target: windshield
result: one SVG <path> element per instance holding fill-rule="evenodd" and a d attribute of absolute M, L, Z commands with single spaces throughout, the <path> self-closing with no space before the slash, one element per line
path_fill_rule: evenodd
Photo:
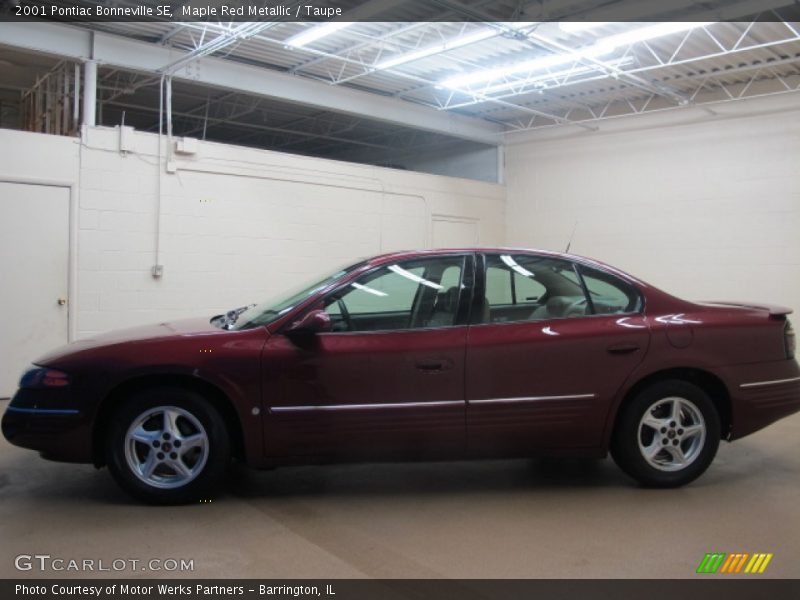
<path fill-rule="evenodd" d="M 308 283 L 260 303 L 248 307 L 237 314 L 226 328 L 236 330 L 245 329 L 269 324 L 320 290 L 335 282 L 362 265 L 366 261 L 362 261 L 339 270 L 321 279 L 315 279 L 313 283 Z"/>

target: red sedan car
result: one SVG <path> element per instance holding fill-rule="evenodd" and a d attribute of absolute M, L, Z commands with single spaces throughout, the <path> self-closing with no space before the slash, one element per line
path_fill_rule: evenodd
<path fill-rule="evenodd" d="M 795 339 L 785 308 L 751 304 L 697 303 L 681 300 L 599 262 L 575 256 L 521 249 L 467 249 L 392 253 L 356 263 L 286 296 L 217 316 L 130 329 L 75 342 L 35 361 L 3 416 L 2 432 L 11 443 L 40 451 L 45 458 L 107 465 L 119 484 L 141 500 L 164 503 L 187 502 L 214 492 L 232 456 L 257 468 L 325 462 L 533 456 L 538 455 L 601 457 L 610 452 L 621 468 L 644 485 L 666 487 L 686 484 L 706 471 L 721 441 L 743 437 L 800 409 L 800 368 L 794 359 Z"/>

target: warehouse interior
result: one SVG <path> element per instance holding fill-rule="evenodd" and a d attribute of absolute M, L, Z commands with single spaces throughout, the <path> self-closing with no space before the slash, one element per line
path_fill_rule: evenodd
<path fill-rule="evenodd" d="M 395 250 L 450 247 L 507 246 L 570 252 L 599 259 L 688 300 L 763 300 L 800 309 L 800 24 L 792 1 L 683 2 L 681 13 L 651 10 L 638 22 L 622 22 L 577 0 L 569 12 L 539 18 L 535 1 L 513 19 L 500 20 L 507 2 L 371 2 L 361 3 L 363 21 L 320 24 L 289 22 L 116 22 L 62 23 L 0 22 L 0 275 L 6 332 L 0 339 L 0 399 L 12 396 L 24 366 L 49 349 L 114 329 L 199 315 L 214 315 L 270 296 L 353 260 Z M 263 571 L 294 577 L 689 577 L 705 551 L 742 545 L 776 553 L 770 576 L 796 578 L 798 442 L 798 416 L 720 452 L 721 466 L 695 486 L 665 493 L 634 488 L 606 462 L 500 461 L 476 464 L 313 467 L 262 473 L 233 473 L 232 492 L 210 506 L 165 509 L 160 515 L 132 505 L 89 465 L 56 466 L 0 441 L 0 537 L 4 538 L 0 575 L 13 577 L 14 540 L 34 540 L 55 555 L 69 551 L 69 528 L 80 522 L 96 550 L 123 556 L 161 526 L 170 533 L 158 551 L 171 556 L 194 552 L 204 577 L 250 576 Z M 226 549 L 203 549 L 197 521 L 226 541 Z M 640 562 L 622 563 L 609 548 L 623 537 Z M 776 518 L 760 525 L 745 517 L 755 505 Z M 21 515 L 35 514 L 48 526 L 36 528 Z M 651 553 L 656 534 L 660 545 L 675 551 Z M 556 545 L 549 553 L 537 545 L 543 538 Z M 580 535 L 595 528 L 590 543 Z"/>

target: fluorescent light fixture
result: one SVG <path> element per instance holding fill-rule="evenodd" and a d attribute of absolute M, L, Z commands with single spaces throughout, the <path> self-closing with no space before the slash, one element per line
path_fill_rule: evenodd
<path fill-rule="evenodd" d="M 579 33 L 591 29 L 604 26 L 609 24 L 609 22 L 578 21 L 577 21 L 572 22 L 559 22 L 559 28 L 563 31 L 569 33 Z"/>
<path fill-rule="evenodd" d="M 666 22 L 635 29 L 605 38 L 596 43 L 573 51 L 560 54 L 554 54 L 514 64 L 492 68 L 447 78 L 439 84 L 443 87 L 458 89 L 467 88 L 473 84 L 493 81 L 507 76 L 527 72 L 533 72 L 576 62 L 585 59 L 595 59 L 610 54 L 619 47 L 701 27 L 712 24 L 708 22 Z"/>
<path fill-rule="evenodd" d="M 518 79 L 511 81 L 479 88 L 480 94 L 490 94 L 499 91 L 517 86 L 529 86 L 529 85 L 567 77 L 573 78 L 583 75 L 592 74 L 600 72 L 600 66 L 589 65 L 591 66 L 578 66 L 558 71 L 551 71 L 539 74 L 533 77 Z M 634 58 L 629 56 L 623 59 L 617 59 L 604 62 L 607 67 L 617 68 L 629 65 L 634 63 Z M 540 88 L 545 89 L 549 87 L 559 87 L 544 85 Z"/>
<path fill-rule="evenodd" d="M 668 35 L 683 32 L 702 27 L 712 24 L 712 22 L 664 22 L 636 29 L 607 37 L 599 41 L 596 46 L 604 48 L 604 52 L 609 52 L 617 48 L 635 43 L 654 39 Z"/>
<path fill-rule="evenodd" d="M 413 51 L 395 56 L 382 61 L 375 65 L 374 70 L 380 70 L 389 68 L 441 53 L 500 35 L 500 31 L 492 28 L 483 28 L 478 31 L 435 44 Z"/>
<path fill-rule="evenodd" d="M 335 21 L 311 27 L 292 37 L 284 42 L 288 46 L 299 48 L 329 35 L 351 25 L 351 22 L 339 21 Z"/>
<path fill-rule="evenodd" d="M 387 268 L 395 273 L 415 282 L 437 290 L 443 289 L 443 286 L 437 284 L 416 275 L 396 265 L 392 265 Z"/>
<path fill-rule="evenodd" d="M 377 290 L 373 288 L 357 283 L 352 283 L 351 286 L 361 291 L 372 294 L 377 296 L 384 297 L 388 296 L 388 294 L 382 291 Z"/>
<path fill-rule="evenodd" d="M 446 79 L 440 85 L 444 87 L 457 89 L 467 87 L 477 83 L 481 83 L 520 73 L 538 71 L 575 62 L 583 58 L 597 57 L 612 50 L 601 48 L 596 49 L 592 46 L 583 50 L 562 54 L 554 54 L 510 65 L 475 72 Z"/>
<path fill-rule="evenodd" d="M 476 31 L 445 41 L 389 58 L 380 62 L 373 67 L 376 71 L 389 68 L 441 53 L 501 35 L 504 31 L 499 28 L 490 28 L 486 27 Z M 538 22 L 514 22 L 505 24 L 512 29 L 521 30 L 535 26 Z"/>

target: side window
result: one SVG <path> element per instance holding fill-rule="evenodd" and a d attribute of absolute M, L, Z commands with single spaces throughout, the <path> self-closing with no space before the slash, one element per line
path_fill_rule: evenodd
<path fill-rule="evenodd" d="M 487 265 L 486 276 L 486 298 L 488 303 L 493 306 L 508 305 L 513 304 L 511 292 L 511 274 L 508 269 L 502 266 Z"/>
<path fill-rule="evenodd" d="M 546 294 L 546 289 L 543 284 L 538 281 L 534 278 L 529 276 L 525 276 L 516 271 L 512 274 L 514 297 L 517 303 L 535 303 Z"/>
<path fill-rule="evenodd" d="M 486 273 L 486 297 L 491 305 L 514 305 L 535 303 L 546 291 L 543 285 L 534 278 L 516 271 L 504 264 L 500 266 L 488 266 Z"/>
<path fill-rule="evenodd" d="M 591 299 L 595 314 L 610 314 L 636 312 L 641 308 L 641 300 L 639 295 L 633 287 L 616 277 L 592 268 L 580 264 L 579 269 L 582 277 Z"/>
<path fill-rule="evenodd" d="M 572 317 L 587 315 L 587 305 L 585 295 L 570 262 L 542 256 L 519 254 L 486 255 L 485 283 L 486 287 L 484 308 L 478 322 L 492 323 Z"/>
<path fill-rule="evenodd" d="M 380 331 L 451 326 L 455 324 L 459 306 L 465 257 L 459 256 L 426 258 L 387 265 L 370 272 L 327 297 L 323 307 L 331 316 L 333 323 L 333 331 L 348 332 L 363 331 Z"/>

